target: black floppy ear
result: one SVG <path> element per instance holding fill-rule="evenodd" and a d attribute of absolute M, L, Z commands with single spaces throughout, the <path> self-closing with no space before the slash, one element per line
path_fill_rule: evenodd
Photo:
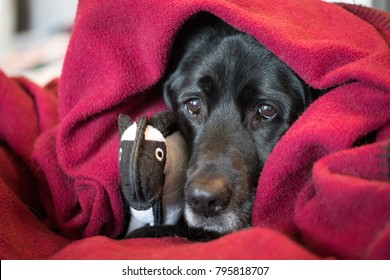
<path fill-rule="evenodd" d="M 172 82 L 173 80 L 171 76 L 165 83 L 164 85 L 163 92 L 163 97 L 166 104 L 171 111 L 173 109 L 172 98 L 173 98 L 172 93 L 173 95 L 172 88 Z"/>
<path fill-rule="evenodd" d="M 130 116 L 123 114 L 119 114 L 118 119 L 118 124 L 120 135 L 121 138 L 123 134 L 127 128 L 131 126 L 131 120 Z"/>
<path fill-rule="evenodd" d="M 180 71 L 176 69 L 176 71 L 172 73 L 164 84 L 163 93 L 164 100 L 166 104 L 171 111 L 177 111 L 178 104 L 177 103 L 177 96 L 181 89 L 182 89 L 184 82 L 184 78 Z"/>
<path fill-rule="evenodd" d="M 172 133 L 172 129 L 174 120 L 174 115 L 172 112 L 164 111 L 165 112 L 160 112 L 154 115 L 150 120 L 150 124 L 155 128 L 161 132 L 164 137 L 165 138 Z"/>

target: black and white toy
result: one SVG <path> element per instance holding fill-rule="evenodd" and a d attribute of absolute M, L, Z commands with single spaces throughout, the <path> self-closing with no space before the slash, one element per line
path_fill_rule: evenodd
<path fill-rule="evenodd" d="M 130 215 L 130 219 L 126 235 L 143 226 L 164 225 L 175 225 L 181 217 L 183 206 L 183 186 L 187 161 L 186 144 L 178 131 L 172 131 L 174 116 L 169 112 L 161 112 L 149 119 L 145 116 L 132 123 L 129 116 L 120 114 L 118 120 L 120 135 L 119 162 L 121 181 L 121 190 L 125 206 L 125 211 Z"/>

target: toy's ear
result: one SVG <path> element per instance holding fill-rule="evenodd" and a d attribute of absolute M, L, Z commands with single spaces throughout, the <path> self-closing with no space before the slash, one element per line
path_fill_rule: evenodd
<path fill-rule="evenodd" d="M 173 124 L 174 120 L 174 115 L 172 112 L 164 111 L 165 112 L 160 112 L 154 115 L 150 120 L 150 124 L 155 128 L 161 132 L 164 137 L 165 138 L 172 133 Z"/>
<path fill-rule="evenodd" d="M 123 134 L 127 128 L 131 126 L 131 120 L 130 116 L 123 114 L 119 114 L 118 119 L 118 124 L 120 135 L 121 138 Z"/>

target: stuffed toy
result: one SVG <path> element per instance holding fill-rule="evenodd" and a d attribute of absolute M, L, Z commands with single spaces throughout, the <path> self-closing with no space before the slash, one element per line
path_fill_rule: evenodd
<path fill-rule="evenodd" d="M 131 215 L 126 235 L 141 227 L 159 225 L 172 225 L 177 223 L 181 216 L 183 207 L 183 186 L 187 161 L 187 151 L 185 143 L 180 133 L 174 130 L 174 118 L 171 112 L 161 112 L 149 119 L 145 115 L 132 124 L 130 116 L 120 114 L 118 120 L 120 135 L 119 162 L 121 181 L 121 191 L 126 209 L 124 210 Z"/>

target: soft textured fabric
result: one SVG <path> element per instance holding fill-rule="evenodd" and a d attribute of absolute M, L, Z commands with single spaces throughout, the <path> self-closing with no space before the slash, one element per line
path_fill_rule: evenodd
<path fill-rule="evenodd" d="M 24 79 L 9 78 L 0 73 L 0 222 L 0 259 L 149 259 L 308 259 L 329 258 L 352 259 L 390 259 L 390 185 L 389 174 L 390 132 L 390 17 L 386 13 L 358 6 L 330 4 L 315 0 L 239 0 L 111 1 L 81 0 L 57 91 L 53 86 L 41 88 Z M 212 242 L 196 243 L 180 238 L 142 239 L 121 240 L 125 222 L 120 194 L 117 155 L 119 144 L 117 121 L 119 113 L 129 114 L 133 118 L 143 115 L 150 116 L 165 109 L 160 85 L 177 31 L 188 18 L 200 11 L 213 13 L 235 27 L 251 34 L 277 55 L 311 86 L 329 91 L 312 104 L 275 147 L 260 176 L 253 214 L 253 228 L 230 234 Z"/>

